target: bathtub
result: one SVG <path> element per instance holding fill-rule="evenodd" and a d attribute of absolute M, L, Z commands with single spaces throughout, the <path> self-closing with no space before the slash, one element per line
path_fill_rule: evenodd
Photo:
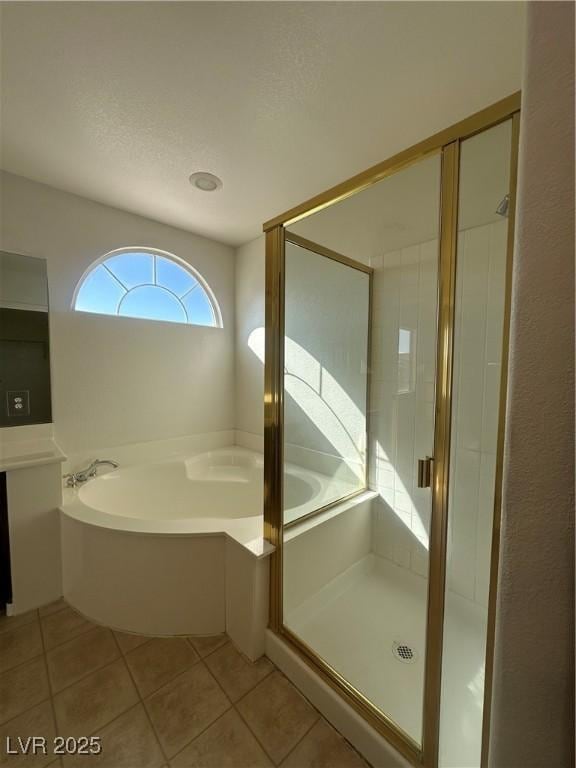
<path fill-rule="evenodd" d="M 173 457 L 163 460 L 122 468 L 104 473 L 73 490 L 65 489 L 65 515 L 89 524 L 117 530 L 162 534 L 225 533 L 245 545 L 257 547 L 262 534 L 263 492 L 263 458 L 261 454 L 241 447 L 232 447 L 205 452 L 198 455 Z M 285 508 L 292 515 L 302 515 L 315 505 L 322 504 L 322 497 L 328 486 L 328 478 L 295 466 L 288 466 L 285 475 Z"/>
<path fill-rule="evenodd" d="M 66 601 L 91 620 L 118 630 L 153 635 L 209 635 L 226 631 L 249 658 L 257 658 L 263 652 L 268 600 L 268 556 L 274 549 L 263 538 L 263 457 L 257 452 L 236 446 L 192 454 L 183 453 L 149 461 L 125 465 L 102 474 L 75 489 L 64 489 L 61 516 L 63 585 Z M 300 516 L 321 503 L 329 488 L 329 478 L 292 465 L 286 468 L 285 505 L 292 516 Z"/>

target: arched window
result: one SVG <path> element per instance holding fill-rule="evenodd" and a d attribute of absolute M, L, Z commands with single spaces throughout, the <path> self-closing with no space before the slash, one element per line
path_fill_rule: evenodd
<path fill-rule="evenodd" d="M 80 281 L 74 296 L 73 308 L 78 311 L 206 326 L 222 327 L 221 314 L 214 295 L 202 277 L 189 265 L 172 255 L 164 252 L 142 248 L 118 249 L 109 253 L 90 268 Z"/>

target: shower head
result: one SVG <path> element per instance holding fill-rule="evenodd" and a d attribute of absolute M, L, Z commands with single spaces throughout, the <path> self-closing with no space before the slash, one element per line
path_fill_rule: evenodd
<path fill-rule="evenodd" d="M 507 217 L 509 209 L 510 195 L 506 194 L 502 199 L 498 205 L 495 211 L 496 214 L 503 217 Z"/>

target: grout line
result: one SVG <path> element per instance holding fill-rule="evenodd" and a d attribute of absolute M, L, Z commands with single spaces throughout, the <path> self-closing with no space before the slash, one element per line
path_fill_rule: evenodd
<path fill-rule="evenodd" d="M 143 698 L 147 698 L 155 694 L 163 687 L 198 664 L 201 660 L 197 652 L 193 649 L 196 654 L 196 657 L 191 664 L 187 665 L 182 669 L 179 670 L 157 687 L 146 693 Z M 142 695 L 130 668 L 127 662 L 127 657 L 124 655 L 123 660 L 125 661 L 132 678 L 140 695 Z M 138 650 L 137 648 L 130 652 L 131 653 Z M 143 644 L 140 648 L 147 644 Z"/>
<path fill-rule="evenodd" d="M 198 659 L 191 664 L 180 670 L 167 679 L 160 685 L 149 692 L 147 692 L 143 697 L 140 691 L 139 692 L 143 700 L 151 697 L 158 693 L 162 688 L 171 683 L 175 681 L 177 678 L 186 673 L 199 664 L 200 660 Z M 139 687 L 136 685 L 137 689 Z"/>
<path fill-rule="evenodd" d="M 212 726 L 218 720 L 224 715 L 234 708 L 234 706 L 229 697 L 204 663 L 201 659 L 199 663 L 200 663 L 208 673 L 210 677 L 212 677 L 224 695 L 230 706 L 227 707 L 225 711 L 214 720 L 207 725 L 200 731 L 189 741 L 174 755 L 169 759 L 174 759 L 179 753 L 189 746 Z M 198 664 L 192 665 L 197 666 Z"/>
<path fill-rule="evenodd" d="M 55 735 L 59 735 L 59 729 L 54 702 L 53 688 L 47 661 L 47 655 L 44 634 L 39 614 L 38 617 L 39 628 L 43 652 L 44 667 L 46 672 L 49 694 L 50 707 L 55 731 Z"/>
<path fill-rule="evenodd" d="M 204 660 L 202 660 L 202 663 L 209 675 L 214 681 L 225 697 L 230 703 L 231 707 L 233 707 L 234 703 L 219 681 L 214 674 L 210 669 L 207 664 L 204 663 Z"/>
<path fill-rule="evenodd" d="M 311 709 L 315 712 L 317 716 L 314 722 L 301 738 L 298 741 L 290 751 L 283 759 L 284 761 L 292 751 L 299 745 L 312 729 L 319 721 L 323 721 L 328 722 L 317 707 L 310 701 L 300 689 L 282 670 L 278 669 L 280 674 L 297 692 L 301 696 Z"/>
<path fill-rule="evenodd" d="M 67 690 L 76 684 L 87 679 L 92 674 L 103 669 L 118 660 L 122 658 L 121 652 L 117 657 L 108 660 L 98 666 L 91 669 L 72 682 L 57 690 L 54 690 L 52 695 L 55 696 Z M 83 634 L 71 639 L 71 642 L 78 639 L 83 636 Z M 52 649 L 45 653 L 47 660 L 47 657 L 54 649 Z M 64 644 L 57 646 L 57 649 L 62 648 Z M 101 626 L 94 629 L 102 630 Z M 82 633 L 85 635 L 89 633 Z"/>
<path fill-rule="evenodd" d="M 121 655 L 124 659 L 130 653 L 139 649 L 140 648 L 145 646 L 150 643 L 150 641 L 157 638 L 152 637 L 148 637 L 144 642 L 137 646 L 127 651 L 123 650 L 116 636 L 116 632 L 121 632 L 118 630 L 111 630 L 115 641 L 119 649 Z"/>
<path fill-rule="evenodd" d="M 218 722 L 232 711 L 234 710 L 234 705 L 232 704 L 226 710 L 207 726 L 183 746 L 171 759 L 173 760 L 181 754 L 185 750 L 189 747 L 207 731 Z"/>
<path fill-rule="evenodd" d="M 234 709 L 250 733 L 256 741 L 263 751 L 265 755 L 269 758 L 273 765 L 278 765 L 278 763 L 274 760 L 272 756 L 265 747 L 259 737 L 254 731 L 238 707 L 234 705 Z"/>
<path fill-rule="evenodd" d="M 364 765 L 368 768 L 374 768 L 372 765 L 354 746 L 327 718 L 322 717 L 324 722 L 339 738 L 343 740 L 348 747 L 355 753 Z"/>
<path fill-rule="evenodd" d="M 39 652 L 41 653 L 37 653 L 22 661 L 15 665 L 5 669 L 0 672 L 0 679 L 4 674 L 10 673 L 19 668 L 41 657 L 44 653 L 44 651 Z"/>
<path fill-rule="evenodd" d="M 264 752 L 270 759 L 275 764 L 271 757 L 266 750 L 236 707 L 237 702 L 233 702 L 230 696 L 223 687 L 219 680 L 204 661 L 204 659 L 200 659 L 200 664 L 201 662 L 209 675 L 214 681 L 230 704 L 230 705 L 224 712 L 197 734 L 188 742 L 174 755 L 172 759 L 198 739 L 204 733 L 213 725 L 225 715 L 231 711 L 235 711 L 248 728 L 249 731 L 256 740 Z M 239 701 L 251 692 L 277 668 L 271 661 L 272 669 L 248 691 L 244 694 Z M 229 640 L 224 645 L 220 646 L 205 657 L 206 658 L 227 645 L 231 641 Z"/>
<path fill-rule="evenodd" d="M 2 632 L 0 632 L 0 637 L 10 632 L 16 632 L 26 627 L 30 627 L 34 622 L 37 622 L 39 634 L 40 635 L 42 650 L 38 653 L 34 654 L 20 662 L 0 671 L 0 677 L 36 659 L 45 654 L 45 644 L 41 624 L 38 615 L 30 621 L 24 624 Z"/>
<path fill-rule="evenodd" d="M 32 612 L 36 614 L 35 616 L 32 616 L 27 620 L 21 623 L 17 623 L 16 626 L 10 626 L 10 619 L 14 618 L 18 618 L 18 615 L 9 617 L 4 615 L 0 616 L 0 620 L 2 617 L 8 620 L 5 622 L 0 622 L 0 636 L 11 631 L 17 630 L 26 626 L 30 624 L 39 619 L 38 609 L 32 609 Z M 19 615 L 25 615 L 24 613 Z"/>
<path fill-rule="evenodd" d="M 120 652 L 122 660 L 136 691 L 139 700 L 139 704 L 141 705 L 159 747 L 161 753 L 166 764 L 168 764 L 168 758 L 157 732 L 152 721 L 143 698 L 141 695 L 131 671 L 123 655 L 118 641 L 113 631 L 112 633 L 114 640 Z"/>
<path fill-rule="evenodd" d="M 224 688 L 216 676 L 209 667 L 205 664 L 206 668 L 225 695 L 230 701 L 233 707 L 246 696 L 253 691 L 278 668 L 269 660 L 271 664 L 271 669 L 251 687 L 241 695 L 237 701 L 233 701 L 231 697 Z M 247 664 L 256 664 L 247 659 L 232 645 L 236 651 Z"/>
<path fill-rule="evenodd" d="M 308 735 L 312 730 L 323 718 L 319 716 L 298 740 L 290 750 L 286 754 L 282 759 L 278 765 L 281 766 L 287 759 L 297 748 Z"/>
<path fill-rule="evenodd" d="M 131 704 L 124 710 L 105 722 L 100 725 L 97 730 L 88 733 L 89 736 L 98 736 L 101 731 L 107 727 L 116 720 L 138 705 L 139 701 L 135 704 Z M 119 661 L 124 662 L 121 656 L 98 670 L 96 671 L 101 671 L 107 667 L 111 666 L 119 662 Z M 59 695 L 61 693 L 60 691 L 55 695 Z M 68 686 L 68 689 L 72 687 L 73 686 Z M 85 680 L 86 678 L 82 678 Z"/>
<path fill-rule="evenodd" d="M 317 723 L 322 716 L 319 712 L 300 691 L 269 658 L 272 668 L 269 673 L 252 688 L 247 692 L 233 705 L 236 712 L 257 742 L 274 765 L 280 765 L 305 737 Z M 255 691 L 259 685 L 271 676 L 275 672 L 277 672 L 288 681 L 316 713 L 317 717 L 312 724 L 303 735 L 282 759 L 278 764 L 271 754 L 270 754 L 237 705 L 247 696 Z"/>
<path fill-rule="evenodd" d="M 59 613 L 64 609 L 72 607 L 61 597 L 59 600 L 53 601 L 36 609 L 40 620 L 44 618 L 48 618 Z M 39 612 L 43 609 L 54 603 L 60 602 L 58 601 L 62 600 L 62 605 L 49 613 L 43 615 Z"/>
<path fill-rule="evenodd" d="M 120 650 L 119 645 L 112 631 L 112 636 L 119 652 L 119 656 L 113 660 L 93 671 L 94 673 L 114 664 L 115 664 L 119 661 L 122 662 L 127 671 L 136 691 L 139 701 L 116 715 L 111 719 L 100 725 L 98 729 L 89 733 L 89 735 L 99 735 L 100 731 L 107 727 L 116 720 L 143 702 L 135 683 Z M 79 680 L 56 693 L 56 696 L 72 687 L 77 683 L 80 682 L 90 676 L 92 672 Z M 54 694 L 52 694 L 50 698 L 51 700 L 53 713 L 55 721 L 56 721 L 54 702 Z M 49 689 L 52 690 L 52 688 L 49 675 L 48 676 Z M 159 745 L 164 759 L 165 757 L 161 745 Z M 47 662 L 46 653 L 44 654 L 46 666 L 47 668 Z M 56 730 L 58 735 L 57 721 L 56 723 Z M 102 628 L 98 624 L 97 628 Z M 157 740 L 156 734 L 154 730 L 154 734 Z M 147 716 L 149 715 L 144 708 Z M 49 768 L 54 764 L 50 764 Z"/>
<path fill-rule="evenodd" d="M 186 638 L 197 654 L 202 661 L 210 656 L 227 645 L 231 643 L 230 638 L 224 633 L 226 639 L 223 643 L 207 653 L 203 657 L 199 652 L 194 646 L 192 639 L 195 636 L 188 636 Z M 201 637 L 206 637 L 205 635 Z"/>
<path fill-rule="evenodd" d="M 119 719 L 142 705 L 142 701 L 139 700 L 127 708 L 102 725 L 95 731 L 90 732 L 88 736 L 101 736 L 102 731 L 109 727 Z M 162 757 L 162 766 L 164 766 L 166 758 L 154 730 L 152 728 L 154 737 L 158 743 Z M 149 722 L 148 714 L 143 706 L 144 714 Z M 104 743 L 102 743 L 103 752 L 104 750 Z M 73 755 L 70 755 L 71 758 Z"/>
<path fill-rule="evenodd" d="M 46 648 L 46 652 L 48 653 L 64 645 L 72 640 L 82 636 L 93 629 L 104 626 L 92 623 L 91 626 L 71 636 L 67 637 L 64 641 L 60 642 L 55 645 Z M 40 622 L 41 626 L 42 624 L 41 620 Z"/>
<path fill-rule="evenodd" d="M 241 720 L 246 726 L 261 748 L 266 756 L 270 759 L 274 766 L 276 762 L 269 753 L 243 716 L 237 706 L 238 703 L 257 688 L 263 680 L 260 681 L 240 698 L 237 702 L 233 702 L 228 695 L 218 680 L 208 667 L 207 665 L 204 665 L 213 679 L 226 697 L 231 703 L 231 707 L 226 711 L 229 712 L 231 708 L 237 713 Z M 273 668 L 269 674 L 263 679 L 265 679 L 276 669 L 274 664 L 272 663 Z"/>
<path fill-rule="evenodd" d="M 41 700 L 36 702 L 30 706 L 21 711 L 19 711 L 15 714 L 11 715 L 7 720 L 0 721 L 0 729 L 5 727 L 11 723 L 15 720 L 28 713 L 32 710 L 47 702 L 50 702 L 51 698 L 49 694 Z"/>

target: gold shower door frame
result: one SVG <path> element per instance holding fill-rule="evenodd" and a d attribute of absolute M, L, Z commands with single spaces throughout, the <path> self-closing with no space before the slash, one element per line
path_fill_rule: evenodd
<path fill-rule="evenodd" d="M 513 119 L 510 164 L 510 197 L 501 380 L 498 425 L 497 459 L 491 559 L 482 743 L 482 766 L 487 766 L 492 683 L 495 617 L 500 531 L 502 470 L 505 424 L 512 259 L 513 255 L 517 162 L 521 93 L 517 92 L 460 122 L 263 224 L 266 240 L 265 389 L 264 427 L 264 536 L 275 548 L 270 567 L 270 628 L 311 666 L 317 674 L 333 688 L 414 765 L 436 768 L 438 763 L 447 537 L 455 299 L 460 147 L 462 141 L 507 120 Z M 282 546 L 283 487 L 284 305 L 285 272 L 284 249 L 287 226 L 363 190 L 410 165 L 434 154 L 441 154 L 441 179 L 435 422 L 430 539 L 422 746 L 416 742 L 283 624 Z"/>

